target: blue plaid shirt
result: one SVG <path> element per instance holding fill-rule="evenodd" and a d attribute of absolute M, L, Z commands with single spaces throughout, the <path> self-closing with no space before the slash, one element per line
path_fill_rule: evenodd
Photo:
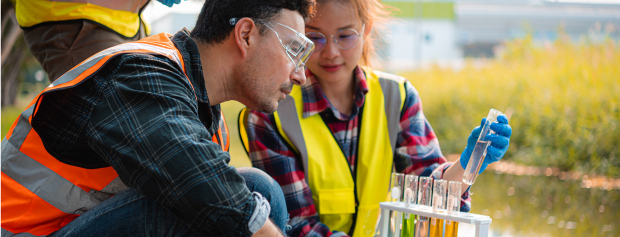
<path fill-rule="evenodd" d="M 143 54 L 124 54 L 111 59 L 87 80 L 73 88 L 48 94 L 40 107 L 33 125 L 50 153 L 60 161 L 76 166 L 88 168 L 113 167 L 127 186 L 156 201 L 186 223 L 198 233 L 208 235 L 231 236 L 250 236 L 257 229 L 252 223 L 264 223 L 266 217 L 262 205 L 266 200 L 259 195 L 251 193 L 234 167 L 228 165 L 231 156 L 210 139 L 218 129 L 220 119 L 220 105 L 210 106 L 202 70 L 201 60 L 197 46 L 185 28 L 173 36 L 172 40 L 182 54 L 190 84 L 181 68 L 174 62 L 163 56 Z M 263 218 L 251 217 L 259 212 Z"/>

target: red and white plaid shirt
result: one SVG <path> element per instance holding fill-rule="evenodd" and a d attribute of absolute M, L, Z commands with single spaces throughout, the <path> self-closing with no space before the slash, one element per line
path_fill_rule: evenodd
<path fill-rule="evenodd" d="M 312 198 L 312 193 L 305 178 L 302 164 L 297 154 L 292 150 L 284 139 L 278 134 L 273 115 L 263 113 L 256 111 L 251 111 L 248 117 L 247 133 L 250 150 L 249 155 L 253 165 L 271 175 L 282 187 L 285 197 L 288 211 L 291 219 L 289 223 L 293 228 L 286 233 L 290 236 L 328 236 L 335 234 L 325 225 L 321 223 Z M 394 165 L 397 172 L 442 178 L 443 173 L 452 163 L 447 163 L 441 152 L 438 141 L 428 121 L 423 115 L 421 101 L 417 91 L 410 83 L 406 81 L 405 86 L 406 95 L 405 104 L 401 112 L 400 127 L 394 159 Z M 315 77 L 310 71 L 306 69 L 306 74 L 309 82 L 302 86 L 303 110 L 303 118 L 319 114 L 330 130 L 348 161 L 353 173 L 358 144 L 359 125 L 360 121 L 366 94 L 369 89 L 366 83 L 366 77 L 361 67 L 356 67 L 354 72 L 356 83 L 354 105 L 349 115 L 341 113 L 329 102 Z M 468 190 L 462 197 L 461 210 L 466 212 L 470 210 L 470 200 Z"/>

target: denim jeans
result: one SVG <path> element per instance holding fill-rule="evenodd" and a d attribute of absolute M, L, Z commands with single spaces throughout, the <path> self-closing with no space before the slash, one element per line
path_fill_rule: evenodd
<path fill-rule="evenodd" d="M 182 221 L 156 202 L 143 196 L 133 189 L 129 189 L 116 195 L 85 213 L 49 236 L 166 236 L 200 236 L 194 232 Z M 271 211 L 269 218 L 285 233 L 288 220 L 288 214 L 283 193 L 279 184 L 263 171 L 253 168 L 239 168 L 238 171 L 245 180 L 249 190 L 261 193 L 271 203 Z"/>

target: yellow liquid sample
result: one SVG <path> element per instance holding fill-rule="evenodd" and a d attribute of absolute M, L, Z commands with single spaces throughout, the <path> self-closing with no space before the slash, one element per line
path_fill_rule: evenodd
<path fill-rule="evenodd" d="M 443 219 L 431 218 L 430 223 L 430 232 L 429 237 L 443 237 L 443 224 L 444 220 Z"/>
<path fill-rule="evenodd" d="M 458 232 L 458 222 L 444 220 L 442 219 L 431 218 L 430 225 L 430 237 L 456 237 Z M 445 236 L 444 233 L 444 221 L 445 223 Z"/>
<path fill-rule="evenodd" d="M 458 222 L 452 221 L 444 221 L 446 222 L 445 229 L 445 237 L 457 237 L 458 229 Z"/>

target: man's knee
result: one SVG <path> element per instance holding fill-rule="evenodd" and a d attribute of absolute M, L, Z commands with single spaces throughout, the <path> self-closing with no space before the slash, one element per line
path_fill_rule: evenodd
<path fill-rule="evenodd" d="M 245 179 L 246 184 L 251 191 L 256 191 L 260 193 L 264 196 L 268 195 L 274 192 L 282 192 L 280 185 L 276 182 L 273 178 L 263 171 L 259 169 L 250 167 L 243 167 L 241 168 L 237 168 L 237 170 L 241 176 Z"/>

